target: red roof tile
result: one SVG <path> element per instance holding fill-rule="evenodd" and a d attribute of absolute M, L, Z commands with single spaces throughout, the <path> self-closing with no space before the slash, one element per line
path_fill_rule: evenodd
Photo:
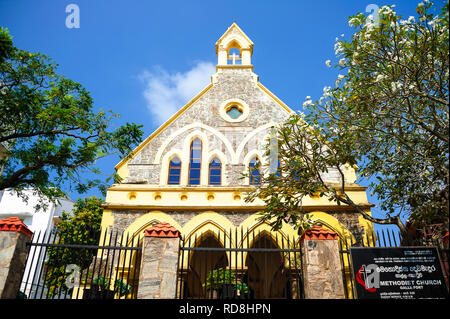
<path fill-rule="evenodd" d="M 15 231 L 20 232 L 31 238 L 33 234 L 33 233 L 22 221 L 22 220 L 17 217 L 11 217 L 4 219 L 0 220 L 0 231 Z"/>
<path fill-rule="evenodd" d="M 172 226 L 168 223 L 163 222 L 152 226 L 144 231 L 145 237 L 149 237 L 170 238 L 177 238 L 177 237 L 181 239 L 181 233 L 176 228 Z"/>
<path fill-rule="evenodd" d="M 313 226 L 310 230 L 306 231 L 301 237 L 301 241 L 305 239 L 322 240 L 334 239 L 338 239 L 338 234 L 328 229 L 324 228 L 320 226 Z"/>

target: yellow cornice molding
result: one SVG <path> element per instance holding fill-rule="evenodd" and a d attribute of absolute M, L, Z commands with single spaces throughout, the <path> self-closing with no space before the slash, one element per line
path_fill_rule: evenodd
<path fill-rule="evenodd" d="M 223 205 L 135 205 L 115 203 L 109 203 L 107 202 L 101 205 L 104 209 L 115 210 L 150 210 L 171 211 L 175 210 L 190 211 L 196 211 L 200 210 L 221 212 L 219 211 L 255 211 L 255 212 L 264 210 L 265 206 L 263 205 L 231 205 L 227 206 Z M 320 211 L 331 212 L 329 211 L 338 212 L 352 211 L 358 213 L 353 207 L 346 205 L 308 205 L 301 208 L 306 212 Z M 369 209 L 375 205 L 364 203 L 357 205 L 362 209 Z"/>
<path fill-rule="evenodd" d="M 177 186 L 179 185 L 173 186 L 165 185 L 165 186 L 142 184 L 116 184 L 106 189 L 109 191 L 156 191 L 160 192 L 167 191 L 180 191 L 184 192 L 189 191 L 189 192 L 202 191 L 239 191 L 241 192 L 254 190 L 255 189 L 248 186 L 239 187 L 239 186 L 228 187 L 226 186 L 223 187 L 213 186 L 212 187 L 206 186 Z"/>
<path fill-rule="evenodd" d="M 216 65 L 216 72 L 220 69 L 250 69 L 253 73 L 253 65 Z"/>
<path fill-rule="evenodd" d="M 198 191 L 223 192 L 247 192 L 252 191 L 256 188 L 248 186 L 226 186 L 220 187 L 200 186 L 196 187 L 188 186 L 165 186 L 142 184 L 116 184 L 106 189 L 109 191 L 147 191 L 152 192 L 156 191 L 161 192 L 194 192 Z M 363 191 L 367 190 L 367 187 L 354 184 L 356 185 L 346 185 L 345 188 L 346 191 Z M 329 184 L 330 187 L 340 188 L 340 185 Z"/>
<path fill-rule="evenodd" d="M 159 133 L 172 123 L 183 113 L 194 103 L 204 95 L 214 84 L 211 83 L 206 87 L 198 94 L 180 109 L 168 120 L 165 122 L 157 129 L 142 142 L 126 157 L 119 162 L 115 167 L 116 171 L 127 162 L 133 158 L 138 152 L 154 138 L 159 135 Z"/>

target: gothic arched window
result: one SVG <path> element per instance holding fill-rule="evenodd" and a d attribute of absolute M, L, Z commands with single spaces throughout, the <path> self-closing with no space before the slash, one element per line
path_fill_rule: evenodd
<path fill-rule="evenodd" d="M 200 185 L 200 176 L 201 166 L 202 146 L 201 139 L 197 138 L 192 141 L 190 149 L 190 154 L 189 177 L 189 185 Z"/>
<path fill-rule="evenodd" d="M 222 165 L 220 160 L 216 157 L 209 163 L 209 185 L 221 185 L 221 173 Z"/>
<path fill-rule="evenodd" d="M 260 162 L 258 158 L 259 157 L 255 157 L 250 161 L 249 166 L 249 184 L 252 185 L 260 185 L 261 183 L 261 179 L 260 166 Z"/>
<path fill-rule="evenodd" d="M 235 65 L 239 65 L 242 64 L 241 58 L 241 54 L 239 49 L 237 48 L 230 48 L 229 52 L 228 50 L 228 55 L 227 60 L 228 58 L 228 62 L 227 64 Z"/>
<path fill-rule="evenodd" d="M 169 164 L 168 179 L 168 185 L 179 185 L 180 183 L 181 167 L 181 163 L 180 158 L 176 157 L 171 160 Z"/>

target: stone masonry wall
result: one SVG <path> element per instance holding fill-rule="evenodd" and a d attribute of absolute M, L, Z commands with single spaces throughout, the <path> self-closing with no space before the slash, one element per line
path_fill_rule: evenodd
<path fill-rule="evenodd" d="M 359 223 L 359 214 L 352 212 L 329 212 L 330 215 L 334 217 L 348 229 L 355 237 L 358 244 L 362 243 L 362 239 L 364 234 L 362 226 Z M 142 210 L 113 210 L 114 224 L 113 229 L 122 232 L 138 218 L 148 213 L 148 211 Z M 247 218 L 256 213 L 255 211 L 224 211 L 218 213 L 227 218 L 237 227 Z M 204 212 L 200 211 L 166 211 L 165 213 L 171 216 L 182 227 L 191 219 L 195 216 Z"/>
<path fill-rule="evenodd" d="M 28 250 L 26 246 L 26 242 L 30 241 L 30 238 L 20 232 L 12 231 L 0 231 L 0 298 L 16 298 L 16 295 L 20 287 L 21 281 L 25 267 L 26 258 Z"/>

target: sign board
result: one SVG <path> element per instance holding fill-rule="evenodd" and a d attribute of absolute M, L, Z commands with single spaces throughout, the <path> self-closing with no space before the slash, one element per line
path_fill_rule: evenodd
<path fill-rule="evenodd" d="M 448 291 L 442 270 L 439 257 L 438 252 L 436 247 L 405 247 L 381 248 L 351 247 L 350 252 L 352 266 L 353 278 L 356 290 L 356 298 L 362 299 L 439 299 L 448 297 Z"/>

